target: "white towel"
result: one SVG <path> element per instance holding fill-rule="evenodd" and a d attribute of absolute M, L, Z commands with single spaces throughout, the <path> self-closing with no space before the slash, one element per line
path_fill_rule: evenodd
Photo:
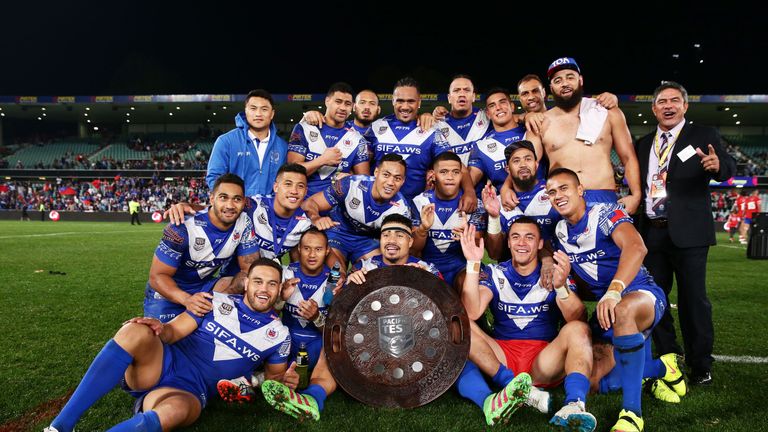
<path fill-rule="evenodd" d="M 583 98 L 581 102 L 579 115 L 580 119 L 580 124 L 576 135 L 576 139 L 584 141 L 588 145 L 594 144 L 599 136 L 608 115 L 608 110 L 599 105 L 595 99 L 591 98 Z"/>

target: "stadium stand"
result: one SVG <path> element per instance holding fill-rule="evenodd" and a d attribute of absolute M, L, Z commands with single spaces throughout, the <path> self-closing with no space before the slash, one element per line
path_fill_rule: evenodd
<path fill-rule="evenodd" d="M 5 158 L 9 162 L 9 166 L 16 166 L 20 161 L 24 168 L 33 168 L 42 164 L 47 167 L 53 165 L 56 160 L 60 161 L 70 159 L 76 160 L 79 156 L 81 160 L 99 149 L 99 145 L 79 142 L 61 142 L 59 143 L 31 145 L 19 149 L 15 152 Z"/>

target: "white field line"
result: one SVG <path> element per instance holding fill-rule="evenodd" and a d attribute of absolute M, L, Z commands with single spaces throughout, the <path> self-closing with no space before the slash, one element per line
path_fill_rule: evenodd
<path fill-rule="evenodd" d="M 732 363 L 744 363 L 763 364 L 768 363 L 768 357 L 746 356 L 740 356 L 718 355 L 713 355 L 714 359 L 721 362 Z"/>
<path fill-rule="evenodd" d="M 114 231 L 96 232 L 92 231 L 78 232 L 61 232 L 57 233 L 37 234 L 15 235 L 4 236 L 0 236 L 0 239 L 23 238 L 48 237 L 54 236 L 71 235 L 75 235 L 79 234 L 83 235 L 98 234 L 127 233 L 142 232 L 135 230 L 123 230 L 121 231 Z"/>
<path fill-rule="evenodd" d="M 735 249 L 746 250 L 746 245 L 740 246 L 722 245 L 719 244 L 715 246 Z"/>

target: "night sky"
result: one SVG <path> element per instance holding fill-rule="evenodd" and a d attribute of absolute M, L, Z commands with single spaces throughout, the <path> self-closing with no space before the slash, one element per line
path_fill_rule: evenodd
<path fill-rule="evenodd" d="M 465 72 L 473 77 L 479 91 L 498 85 L 514 90 L 518 79 L 529 72 L 543 76 L 550 61 L 563 56 L 573 56 L 581 67 L 587 93 L 609 91 L 618 94 L 649 94 L 661 80 L 678 80 L 693 94 L 768 94 L 768 80 L 764 79 L 768 41 L 764 14 L 729 3 L 731 10 L 701 8 L 701 3 L 667 6 L 673 3 L 627 2 L 628 7 L 645 9 L 612 17 L 604 12 L 590 12 L 574 1 L 563 6 L 542 2 L 526 7 L 519 1 L 492 8 L 443 8 L 438 1 L 421 8 L 407 9 L 411 2 L 388 2 L 392 8 L 372 3 L 356 7 L 336 2 L 316 2 L 325 9 L 308 8 L 297 2 L 285 2 L 282 10 L 260 6 L 265 1 L 252 1 L 249 6 L 234 6 L 220 1 L 201 9 L 190 3 L 173 5 L 158 2 L 104 2 L 74 7 L 65 2 L 4 5 L 0 30 L 0 95 L 100 95 L 198 93 L 244 93 L 253 88 L 263 87 L 274 93 L 323 93 L 333 81 L 347 81 L 356 89 L 367 87 L 387 93 L 398 78 L 410 74 L 422 82 L 423 92 L 445 92 L 452 75 Z M 491 3 L 471 2 L 472 7 Z"/>

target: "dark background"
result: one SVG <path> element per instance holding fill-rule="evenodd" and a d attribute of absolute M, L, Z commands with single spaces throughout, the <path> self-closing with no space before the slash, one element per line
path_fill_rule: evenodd
<path fill-rule="evenodd" d="M 63 95 L 209 93 L 244 93 L 259 86 L 275 93 L 323 93 L 333 81 L 346 80 L 356 89 L 367 87 L 387 93 L 398 78 L 410 74 L 421 81 L 424 92 L 445 92 L 453 73 L 467 73 L 473 77 L 479 92 L 499 84 L 514 91 L 518 79 L 529 72 L 543 76 L 549 63 L 560 56 L 573 56 L 581 67 L 587 93 L 609 91 L 618 94 L 649 94 L 661 80 L 678 80 L 693 94 L 768 94 L 766 18 L 763 12 L 743 6 L 740 2 L 723 2 L 728 8 L 685 2 L 614 2 L 591 10 L 576 1 L 568 4 L 508 2 L 503 5 L 472 1 L 461 7 L 434 2 L 414 7 L 415 2 L 351 3 L 331 2 L 299 3 L 254 1 L 244 4 L 224 2 L 197 3 L 139 2 L 25 2 L 4 3 L 0 28 L 0 95 Z"/>

